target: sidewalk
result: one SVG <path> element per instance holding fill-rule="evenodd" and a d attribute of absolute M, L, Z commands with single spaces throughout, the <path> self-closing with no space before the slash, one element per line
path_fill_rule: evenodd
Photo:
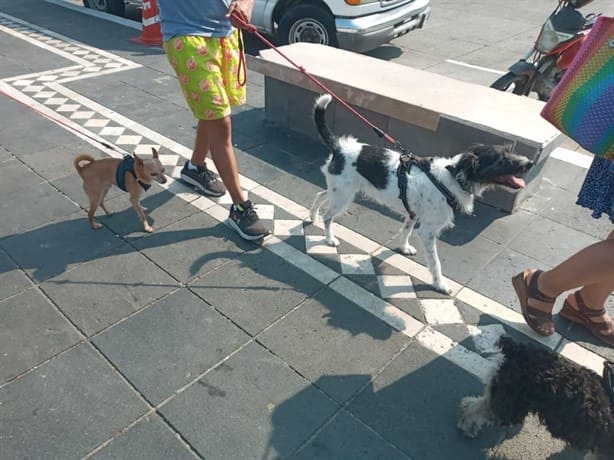
<path fill-rule="evenodd" d="M 98 215 L 102 230 L 90 230 L 84 210 L 88 203 L 72 164 L 75 155 L 120 156 L 125 152 L 149 153 L 151 146 L 160 148 L 161 158 L 173 179 L 191 152 L 195 124 L 161 50 L 130 43 L 136 31 L 42 2 L 0 0 L 0 89 L 60 123 L 52 121 L 8 97 L 0 98 L 0 295 L 0 444 L 3 458 L 205 458 L 480 459 L 579 459 L 580 455 L 558 443 L 531 419 L 519 432 L 491 429 L 474 441 L 462 438 L 455 427 L 459 399 L 481 391 L 480 379 L 489 371 L 488 338 L 505 331 L 521 340 L 537 339 L 523 323 L 509 278 L 526 267 L 549 268 L 578 249 L 604 237 L 612 229 L 609 220 L 596 221 L 573 203 L 586 169 L 551 157 L 540 190 L 513 216 L 479 204 L 474 216 L 458 217 L 455 228 L 445 233 L 438 245 L 444 273 L 455 287 L 453 299 L 430 290 L 423 255 L 410 259 L 398 254 L 399 217 L 369 202 L 357 203 L 339 223 L 340 248 L 325 246 L 321 227 L 303 222 L 315 193 L 325 185 L 319 168 L 327 154 L 323 145 L 265 124 L 263 77 L 251 72 L 248 77 L 248 103 L 233 115 L 234 140 L 245 189 L 275 232 L 262 246 L 244 242 L 223 223 L 228 213 L 228 197 L 212 202 L 174 179 L 145 193 L 143 203 L 157 232 L 145 235 L 125 194 L 115 189 L 108 196 L 110 216 Z M 598 371 L 604 358 L 614 359 L 613 351 L 594 342 L 590 335 L 557 318 L 557 334 L 541 342 Z M 114 146 L 111 151 L 91 137 Z"/>

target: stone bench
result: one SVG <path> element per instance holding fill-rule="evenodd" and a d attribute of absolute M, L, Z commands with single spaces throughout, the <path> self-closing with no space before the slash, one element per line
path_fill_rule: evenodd
<path fill-rule="evenodd" d="M 511 213 L 539 186 L 545 161 L 552 150 L 562 142 L 563 135 L 539 116 L 543 103 L 533 99 L 500 92 L 484 86 L 463 82 L 425 71 L 322 45 L 300 43 L 280 47 L 281 51 L 323 83 L 377 126 L 385 131 L 416 155 L 453 155 L 474 143 L 513 144 L 515 152 L 525 155 L 537 163 L 525 177 L 527 188 L 517 193 L 498 188 L 485 194 L 481 201 Z M 248 56 L 247 67 L 265 76 L 265 110 L 267 120 L 277 125 L 318 138 L 311 115 L 315 97 L 323 91 L 272 49 L 260 51 L 259 57 Z M 391 146 L 386 140 L 380 138 L 361 120 L 339 104 L 332 104 L 328 110 L 328 120 L 334 132 L 352 134 L 361 141 Z"/>

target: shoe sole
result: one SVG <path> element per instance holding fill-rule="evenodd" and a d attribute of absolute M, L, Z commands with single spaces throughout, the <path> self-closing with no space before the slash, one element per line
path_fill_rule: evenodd
<path fill-rule="evenodd" d="M 215 197 L 219 197 L 223 196 L 226 192 L 220 193 L 210 191 L 203 187 L 200 183 L 193 179 L 188 176 L 184 176 L 183 173 L 180 177 L 182 181 L 183 181 L 197 188 L 204 194 L 208 196 Z"/>
<path fill-rule="evenodd" d="M 245 240 L 252 241 L 259 240 L 263 240 L 271 236 L 270 232 L 265 234 L 259 235 L 249 235 L 243 232 L 233 219 L 227 217 L 226 223 L 232 228 Z"/>

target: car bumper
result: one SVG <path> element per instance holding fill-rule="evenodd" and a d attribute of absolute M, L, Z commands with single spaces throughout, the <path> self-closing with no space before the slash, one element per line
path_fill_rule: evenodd
<path fill-rule="evenodd" d="M 416 0 L 400 7 L 380 13 L 357 18 L 337 18 L 335 22 L 339 47 L 345 49 L 360 52 L 371 50 L 379 46 L 407 33 L 412 30 L 423 27 L 430 14 L 429 0 Z"/>

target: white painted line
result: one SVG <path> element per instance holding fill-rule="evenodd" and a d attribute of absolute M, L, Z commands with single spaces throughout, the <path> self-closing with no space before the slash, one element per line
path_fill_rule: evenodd
<path fill-rule="evenodd" d="M 16 32 L 6 26 L 0 25 L 0 31 L 7 34 L 23 40 L 28 42 L 33 45 L 43 49 L 66 59 L 84 66 L 89 66 L 90 62 L 86 60 L 80 58 L 71 53 L 65 52 L 54 47 L 48 45 L 37 40 L 34 40 L 27 36 L 18 32 Z M 57 72 L 55 70 L 47 73 Z"/>
<path fill-rule="evenodd" d="M 455 342 L 443 334 L 427 326 L 427 327 L 416 336 L 416 340 L 424 347 L 449 360 L 458 366 L 475 375 L 484 383 L 488 381 L 495 371 L 497 367 L 496 362 L 488 360 L 471 351 Z"/>
<path fill-rule="evenodd" d="M 565 339 L 562 344 L 559 350 L 558 350 L 561 355 L 594 371 L 601 376 L 603 371 L 604 358 L 576 344 Z"/>
<path fill-rule="evenodd" d="M 408 275 L 381 275 L 377 277 L 380 292 L 383 299 L 413 299 L 417 298 L 411 279 Z"/>
<path fill-rule="evenodd" d="M 142 26 L 140 23 L 124 18 L 113 15 L 100 11 L 82 6 L 77 5 L 65 0 L 44 0 L 48 3 L 54 4 L 83 14 L 91 16 L 128 27 L 138 30 L 141 30 Z"/>
<path fill-rule="evenodd" d="M 263 246 L 284 260 L 289 262 L 293 265 L 325 285 L 327 285 L 340 276 L 339 274 L 290 245 L 285 243 L 277 237 L 272 236 L 263 242 Z"/>
<path fill-rule="evenodd" d="M 455 304 L 453 299 L 421 299 L 420 304 L 423 310 L 427 323 L 431 325 L 450 324 L 464 324 L 464 321 L 458 309 Z"/>
<path fill-rule="evenodd" d="M 117 158 L 122 158 L 127 152 L 118 147 L 117 151 L 113 151 L 102 147 L 106 141 L 102 138 L 93 133 L 86 130 L 80 125 L 62 116 L 31 98 L 24 95 L 0 79 L 0 91 L 22 103 L 33 108 L 42 116 L 70 131 L 81 139 L 87 142 L 111 156 Z M 59 118 L 63 123 L 57 122 Z"/>
<path fill-rule="evenodd" d="M 496 74 L 498 75 L 502 75 L 506 73 L 506 72 L 493 69 L 485 67 L 474 65 L 450 59 L 446 59 L 445 63 L 446 62 L 457 65 L 482 71 Z"/>
<path fill-rule="evenodd" d="M 561 147 L 557 147 L 551 152 L 550 157 L 566 162 L 585 169 L 589 168 L 593 160 L 593 156 L 584 154 Z"/>
<path fill-rule="evenodd" d="M 334 290 L 349 300 L 382 320 L 395 329 L 410 337 L 413 337 L 424 328 L 423 324 L 398 308 L 388 303 L 357 285 L 346 278 L 340 277 L 329 286 Z"/>

